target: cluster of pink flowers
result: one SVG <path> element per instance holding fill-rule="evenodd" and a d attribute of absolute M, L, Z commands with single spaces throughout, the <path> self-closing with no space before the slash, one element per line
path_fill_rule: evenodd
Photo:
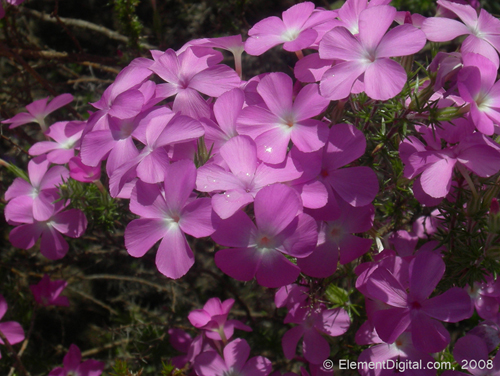
<path fill-rule="evenodd" d="M 413 191 L 420 204 L 433 208 L 446 198 L 452 202 L 456 172 L 463 175 L 470 186 L 469 173 L 485 178 L 500 172 L 500 146 L 491 136 L 500 133 L 500 84 L 497 80 L 500 45 L 500 21 L 483 10 L 479 12 L 469 4 L 439 0 L 440 10 L 448 16 L 426 18 L 397 11 L 388 0 L 347 0 L 339 10 L 327 11 L 308 2 L 297 4 L 276 17 L 264 19 L 251 28 L 245 42 L 238 36 L 191 41 L 179 50 L 151 51 L 152 59 L 138 58 L 125 67 L 94 105 L 95 110 L 86 122 L 57 122 L 46 129 L 45 116 L 71 100 L 68 95 L 34 102 L 25 112 L 3 122 L 16 127 L 28 122 L 38 122 L 50 140 L 37 143 L 28 151 L 34 158 L 28 163 L 29 182 L 18 177 L 6 193 L 5 218 L 14 227 L 9 237 L 13 245 L 27 250 L 41 237 L 41 254 L 53 260 L 63 257 L 69 249 L 62 235 L 80 237 L 88 224 L 82 212 L 65 208 L 70 203 L 59 201 L 58 185 L 70 178 L 88 182 L 99 179 L 100 166 L 104 160 L 111 197 L 130 200 L 130 211 L 138 216 L 125 227 L 124 245 L 131 257 L 143 257 L 157 242 L 156 264 L 160 273 L 174 280 L 185 275 L 196 261 L 186 235 L 198 238 L 211 237 L 221 248 L 215 254 L 215 263 L 222 272 L 240 281 L 254 280 L 264 287 L 277 288 L 276 306 L 289 310 L 284 323 L 296 324 L 282 337 L 285 357 L 293 360 L 301 337 L 303 358 L 310 364 L 311 373 L 324 373 L 322 362 L 329 357 L 330 348 L 324 336 L 340 336 L 348 330 L 352 319 L 344 308 L 330 308 L 303 279 L 331 277 L 339 266 L 358 260 L 371 249 L 374 239 L 361 235 L 373 228 L 375 216 L 373 203 L 379 191 L 379 178 L 374 170 L 359 163 L 366 150 L 365 134 L 350 123 L 335 123 L 328 109 L 333 100 L 341 107 L 351 95 L 363 94 L 375 101 L 389 100 L 401 93 L 408 81 L 407 70 L 394 57 L 411 56 L 421 51 L 428 41 L 443 42 L 467 34 L 459 52 L 440 52 L 428 67 L 434 78 L 413 89 L 416 96 L 431 88 L 436 109 L 453 108 L 464 116 L 434 127 L 422 123 L 416 126 L 416 133 L 403 140 L 398 148 L 406 179 L 414 179 Z M 450 335 L 441 322 L 458 322 L 472 316 L 475 306 L 480 317 L 499 323 L 500 291 L 493 277 L 466 290 L 454 287 L 437 296 L 432 296 L 445 271 L 444 250 L 431 241 L 414 251 L 418 240 L 430 238 L 443 219 L 435 214 L 416 222 L 412 234 L 401 230 L 390 236 L 391 247 L 374 256 L 373 261 L 356 266 L 356 287 L 366 298 L 367 320 L 356 333 L 357 344 L 370 346 L 358 358 L 363 361 L 382 361 L 390 359 L 427 360 L 450 344 Z M 233 338 L 234 329 L 251 330 L 244 323 L 226 319 L 233 302 L 212 298 L 202 310 L 192 311 L 188 320 L 203 333 L 194 340 L 186 333 L 171 329 L 173 346 L 188 354 L 174 360 L 180 369 L 189 363 L 198 376 L 244 375 L 267 376 L 271 371 L 271 362 L 262 356 L 249 359 L 250 348 L 246 341 Z M 294 68 L 295 79 L 281 72 L 266 73 L 242 81 L 241 52 L 257 56 L 280 44 L 299 58 Z M 482 345 L 486 338 L 471 334 L 455 344 L 455 359 L 487 358 L 490 348 Z M 230 51 L 235 57 L 235 70 L 221 63 L 223 56 L 219 49 Z M 73 356 L 64 367 L 74 367 L 79 354 L 72 348 Z M 407 119 L 423 115 L 412 112 L 409 97 Z M 366 370 L 365 375 L 386 375 L 380 371 Z M 461 350 L 470 346 L 477 350 L 473 355 Z M 50 374 L 66 374 L 61 369 Z"/>

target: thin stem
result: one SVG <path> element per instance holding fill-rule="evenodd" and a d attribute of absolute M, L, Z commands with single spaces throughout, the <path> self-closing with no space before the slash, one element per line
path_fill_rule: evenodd
<path fill-rule="evenodd" d="M 295 51 L 295 53 L 297 57 L 299 60 L 303 58 L 304 56 L 302 50 L 297 50 L 299 51 Z"/>
<path fill-rule="evenodd" d="M 30 376 L 30 374 L 26 369 L 22 363 L 16 351 L 15 351 L 5 335 L 4 335 L 2 331 L 0 331 L 0 338 L 4 343 L 8 350 L 11 354 L 16 364 L 16 367 L 22 375 Z"/>
<path fill-rule="evenodd" d="M 473 183 L 471 178 L 467 170 L 462 165 L 458 164 L 458 168 L 460 172 L 464 178 L 467 182 L 472 193 L 475 199 L 478 199 L 478 194 Z"/>

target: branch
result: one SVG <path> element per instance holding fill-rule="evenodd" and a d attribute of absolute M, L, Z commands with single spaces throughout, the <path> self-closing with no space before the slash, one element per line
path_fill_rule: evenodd
<path fill-rule="evenodd" d="M 30 373 L 26 370 L 21 361 L 18 355 L 4 334 L 0 331 L 0 338 L 4 343 L 8 350 L 10 352 L 14 359 L 16 363 L 16 365 L 21 374 L 23 374 L 27 376 L 30 376 Z"/>
<path fill-rule="evenodd" d="M 129 38 L 114 31 L 105 27 L 86 21 L 77 19 L 58 17 L 56 18 L 46 14 L 24 7 L 23 7 L 21 11 L 28 14 L 35 16 L 45 21 L 59 24 L 59 21 L 67 25 L 73 26 L 90 30 L 100 33 L 106 36 L 111 39 L 117 40 L 128 44 L 130 38 Z M 150 50 L 153 49 L 157 49 L 158 47 L 151 45 L 147 43 L 139 43 L 139 46 Z"/>

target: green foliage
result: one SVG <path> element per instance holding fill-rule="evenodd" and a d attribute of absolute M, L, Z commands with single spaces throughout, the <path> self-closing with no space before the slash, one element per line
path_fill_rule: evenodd
<path fill-rule="evenodd" d="M 143 26 L 140 21 L 136 13 L 136 9 L 140 2 L 140 0 L 113 0 L 114 4 L 114 10 L 119 22 L 120 27 L 123 31 L 125 35 L 129 37 L 129 41 L 128 43 L 131 48 L 138 50 L 139 48 L 139 39 L 143 30 Z"/>
<path fill-rule="evenodd" d="M 78 209 L 84 212 L 89 223 L 89 230 L 95 227 L 106 232 L 115 230 L 116 224 L 120 222 L 120 218 L 122 211 L 119 202 L 110 197 L 101 182 L 91 183 L 82 183 L 73 179 L 69 179 L 59 186 L 61 200 L 68 201 L 69 199 L 70 208 Z"/>

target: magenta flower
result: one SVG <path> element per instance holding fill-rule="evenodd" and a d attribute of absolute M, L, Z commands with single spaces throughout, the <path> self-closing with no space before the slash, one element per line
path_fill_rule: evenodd
<path fill-rule="evenodd" d="M 212 204 L 215 212 L 223 219 L 230 218 L 237 210 L 254 201 L 256 193 L 265 186 L 280 182 L 290 181 L 299 177 L 302 173 L 294 166 L 292 161 L 288 160 L 286 166 L 279 168 L 273 167 L 264 163 L 259 163 L 257 157 L 257 150 L 254 141 L 247 136 L 236 136 L 225 143 L 219 151 L 223 161 L 228 165 L 230 172 L 215 164 L 206 164 L 198 169 L 197 182 L 197 189 L 202 192 L 223 191 L 212 196 Z"/>
<path fill-rule="evenodd" d="M 500 81 L 495 82 L 497 75 L 497 68 L 490 60 L 479 54 L 465 54 L 463 57 L 464 66 L 458 75 L 458 86 L 459 92 L 464 101 L 470 104 L 470 116 L 478 131 L 486 135 L 493 135 L 496 126 L 500 125 Z"/>
<path fill-rule="evenodd" d="M 51 281 L 49 276 L 46 273 L 43 278 L 39 282 L 37 285 L 30 285 L 30 288 L 37 303 L 43 306 L 48 306 L 52 305 L 57 306 L 69 306 L 69 302 L 68 298 L 64 296 L 60 296 L 63 290 L 67 285 L 67 281 L 63 280 L 57 280 Z"/>
<path fill-rule="evenodd" d="M 215 256 L 215 263 L 223 272 L 238 280 L 249 281 L 255 277 L 260 285 L 273 288 L 293 283 L 299 275 L 300 269 L 286 258 L 284 254 L 299 258 L 308 256 L 313 250 L 317 242 L 317 224 L 309 215 L 300 214 L 302 207 L 299 196 L 289 187 L 279 184 L 263 187 L 256 195 L 254 205 L 256 226 L 246 214 L 241 211 L 236 212 L 233 216 L 220 222 L 216 232 L 212 236 L 213 240 L 224 246 L 235 247 L 218 251 Z"/>
<path fill-rule="evenodd" d="M 195 187 L 196 173 L 196 168 L 193 162 L 188 160 L 181 160 L 169 166 L 165 173 L 164 191 L 156 184 L 152 185 L 138 181 L 133 191 L 129 210 L 142 217 L 129 223 L 125 231 L 125 245 L 129 254 L 134 257 L 142 257 L 157 241 L 162 240 L 158 249 L 156 257 L 156 264 L 159 271 L 170 278 L 176 279 L 184 276 L 194 263 L 194 255 L 185 237 L 185 233 L 198 238 L 211 235 L 214 231 L 214 215 L 209 198 L 191 199 L 190 195 Z"/>
<path fill-rule="evenodd" d="M 310 118 L 317 116 L 325 109 L 329 102 L 320 95 L 316 84 L 310 84 L 302 88 L 293 102 L 293 83 L 291 78 L 283 73 L 270 73 L 263 78 L 258 85 L 257 90 L 267 107 L 259 106 L 250 106 L 243 109 L 239 119 L 237 129 L 240 134 L 248 135 L 255 140 L 257 147 L 257 156 L 264 162 L 274 164 L 284 162 L 288 146 L 290 139 L 299 150 L 306 153 L 318 150 L 325 144 L 328 133 L 328 127 L 325 123 Z"/>
<path fill-rule="evenodd" d="M 200 93 L 213 97 L 218 97 L 226 91 L 239 87 L 241 81 L 237 73 L 226 65 L 214 65 L 222 60 L 222 55 L 214 60 L 214 55 L 205 53 L 210 49 L 199 47 L 190 47 L 177 55 L 171 48 L 161 55 L 153 55 L 155 62 L 150 69 L 166 82 L 158 85 L 158 93 L 165 98 L 175 95 L 173 106 L 173 111 L 198 119 L 202 117 L 210 118 L 210 109 L 207 103 Z"/>
<path fill-rule="evenodd" d="M 8 341 L 11 345 L 16 344 L 24 340 L 25 338 L 24 332 L 21 326 L 18 322 L 10 321 L 6 322 L 0 322 L 0 332 L 6 337 Z M 4 297 L 0 293 L 0 320 L 4 316 L 8 308 L 7 302 Z M 0 344 L 4 344 L 3 340 L 0 338 Z M 0 357 L 1 359 L 1 352 Z"/>
<path fill-rule="evenodd" d="M 63 360 L 63 367 L 58 367 L 54 369 L 50 372 L 48 376 L 97 376 L 101 375 L 106 363 L 90 359 L 82 363 L 81 360 L 81 354 L 80 350 L 76 345 L 72 344 L 69 349 Z"/>
<path fill-rule="evenodd" d="M 53 202 L 59 199 L 59 189 L 56 187 L 69 177 L 69 173 L 67 169 L 61 166 L 56 166 L 49 169 L 50 163 L 45 156 L 40 156 L 31 160 L 28 164 L 28 172 L 31 183 L 25 181 L 24 179 L 16 178 L 13 183 L 7 190 L 5 194 L 5 199 L 10 202 L 6 205 L 5 214 L 7 221 L 15 221 L 18 212 L 22 212 L 30 206 L 32 220 L 41 221 L 47 221 L 54 213 L 55 207 Z M 19 221 L 23 223 L 28 223 L 29 218 L 27 217 Z"/>
<path fill-rule="evenodd" d="M 372 227 L 374 218 L 374 209 L 372 205 L 360 207 L 354 207 L 338 199 L 341 214 L 339 218 L 321 223 L 319 232 L 321 241 L 312 254 L 305 258 L 297 259 L 297 264 L 303 273 L 316 278 L 325 278 L 331 275 L 336 271 L 338 260 L 343 265 L 348 263 L 368 252 L 374 240 L 359 237 L 352 234 L 366 232 Z"/>
<path fill-rule="evenodd" d="M 500 296 L 500 280 L 494 280 L 491 276 L 487 276 L 486 282 L 475 282 L 472 287 L 468 286 L 467 285 L 466 290 L 471 298 L 478 314 L 482 318 L 486 320 L 495 320 L 499 312 L 499 307 L 500 307 L 498 299 Z"/>
<path fill-rule="evenodd" d="M 52 215 L 46 221 L 38 221 L 33 218 L 32 212 L 32 208 L 29 202 L 17 204 L 14 212 L 9 212 L 6 206 L 6 217 L 10 218 L 9 223 L 17 226 L 10 232 L 9 237 L 10 242 L 16 247 L 23 249 L 28 249 L 34 246 L 36 241 L 41 237 L 40 249 L 41 253 L 49 259 L 56 260 L 64 257 L 68 250 L 69 246 L 60 233 L 73 238 L 78 238 L 84 233 L 87 226 L 87 221 L 85 215 L 79 210 L 73 209 L 62 211 L 69 203 L 64 204 L 61 200 L 54 204 L 54 210 Z"/>
<path fill-rule="evenodd" d="M 7 124 L 11 124 L 9 130 L 25 124 L 33 122 L 38 123 L 41 127 L 42 131 L 45 132 L 47 128 L 45 123 L 45 119 L 49 114 L 73 101 L 73 96 L 70 94 L 63 94 L 56 97 L 48 104 L 48 97 L 43 99 L 38 100 L 26 106 L 28 113 L 20 113 L 9 119 L 4 120 L 0 123 Z"/>
<path fill-rule="evenodd" d="M 483 9 L 481 9 L 478 17 L 478 11 L 469 5 L 459 4 L 455 2 L 443 0 L 438 0 L 437 4 L 444 8 L 449 10 L 458 16 L 462 22 L 444 17 L 432 17 L 425 20 L 422 25 L 422 30 L 430 41 L 437 42 L 442 42 L 449 41 L 461 35 L 469 35 L 463 42 L 461 48 L 462 52 L 469 52 L 481 54 L 493 62 L 498 68 L 499 64 L 498 52 L 500 52 L 500 21 Z"/>
<path fill-rule="evenodd" d="M 228 375 L 251 376 L 268 376 L 272 369 L 272 364 L 268 359 L 261 356 L 255 357 L 248 360 L 250 353 L 250 347 L 246 341 L 238 338 L 234 340 L 226 345 L 223 352 L 224 358 L 214 351 L 210 351 L 204 352 L 197 356 L 194 364 L 194 368 L 198 376 L 221 376 Z"/>
<path fill-rule="evenodd" d="M 411 340 L 411 334 L 407 332 L 402 333 L 393 344 L 384 343 L 378 336 L 372 325 L 367 320 L 360 328 L 356 334 L 356 343 L 359 345 L 376 344 L 375 345 L 363 351 L 358 358 L 358 362 L 386 362 L 389 360 L 404 362 L 418 362 L 422 361 L 423 365 L 435 360 L 432 356 L 415 348 Z M 395 369 L 384 369 L 378 367 L 374 369 L 364 368 L 359 369 L 360 374 L 364 376 L 390 376 L 395 374 Z M 435 376 L 437 371 L 430 369 L 419 369 L 418 374 L 424 376 Z"/>
<path fill-rule="evenodd" d="M 249 37 L 245 43 L 245 50 L 248 54 L 257 56 L 262 54 L 271 48 L 279 44 L 283 43 L 283 49 L 292 52 L 298 51 L 309 47 L 319 40 L 321 36 L 314 27 L 324 23 L 330 22 L 334 19 L 336 12 L 320 10 L 316 11 L 313 2 L 302 2 L 291 7 L 282 13 L 282 19 L 275 17 L 269 17 L 255 24 L 248 32 Z"/>
<path fill-rule="evenodd" d="M 311 307 L 302 307 L 297 309 L 293 315 L 287 316 L 285 323 L 294 323 L 299 324 L 286 332 L 282 339 L 282 345 L 285 356 L 289 359 L 294 358 L 298 342 L 303 336 L 303 354 L 306 360 L 313 364 L 319 364 L 323 362 L 327 359 L 330 353 L 330 348 L 328 342 L 322 335 L 337 336 L 344 334 L 348 329 L 350 325 L 350 319 L 348 313 L 342 308 L 328 309 L 322 304 L 317 304 Z"/>
<path fill-rule="evenodd" d="M 343 60 L 324 73 L 320 86 L 320 91 L 323 96 L 332 100 L 337 100 L 345 98 L 350 94 L 356 80 L 363 78 L 365 93 L 371 98 L 379 100 L 386 100 L 395 96 L 402 90 L 407 79 L 406 72 L 400 64 L 390 59 L 390 57 L 411 55 L 421 50 L 425 44 L 426 40 L 424 33 L 420 30 L 409 24 L 400 25 L 387 32 L 394 19 L 396 12 L 396 8 L 386 5 L 381 5 L 368 8 L 359 14 L 359 34 L 356 38 L 343 26 L 336 27 L 325 35 L 319 45 L 319 54 L 322 59 Z"/>
<path fill-rule="evenodd" d="M 75 154 L 75 148 L 83 132 L 86 123 L 78 121 L 66 122 L 56 122 L 44 133 L 55 141 L 44 141 L 38 142 L 31 147 L 29 151 L 30 155 L 35 155 L 47 154 L 48 161 L 55 164 L 66 164 Z"/>
<path fill-rule="evenodd" d="M 235 328 L 246 331 L 252 331 L 251 328 L 237 320 L 227 320 L 228 314 L 234 303 L 234 299 L 228 299 L 221 303 L 220 298 L 211 298 L 204 305 L 203 309 L 191 311 L 188 318 L 192 325 L 199 329 L 203 329 L 208 338 L 219 341 L 226 341 L 231 339 Z"/>
<path fill-rule="evenodd" d="M 100 165 L 95 167 L 91 167 L 86 165 L 82 163 L 80 156 L 70 158 L 68 165 L 70 172 L 70 177 L 75 180 L 86 183 L 90 183 L 99 180 L 101 173 L 101 169 Z"/>
<path fill-rule="evenodd" d="M 370 274 L 366 283 L 367 297 L 379 300 L 392 308 L 378 310 L 373 313 L 372 321 L 379 336 L 385 343 L 392 343 L 405 331 L 410 328 L 412 341 L 415 347 L 421 351 L 433 353 L 443 350 L 450 341 L 449 333 L 439 321 L 456 322 L 469 318 L 472 313 L 471 300 L 465 291 L 455 286 L 442 294 L 429 299 L 428 298 L 444 274 L 445 264 L 439 255 L 429 252 L 420 252 L 410 264 L 410 271 L 409 292 L 394 275 L 385 268 L 380 266 Z"/>

